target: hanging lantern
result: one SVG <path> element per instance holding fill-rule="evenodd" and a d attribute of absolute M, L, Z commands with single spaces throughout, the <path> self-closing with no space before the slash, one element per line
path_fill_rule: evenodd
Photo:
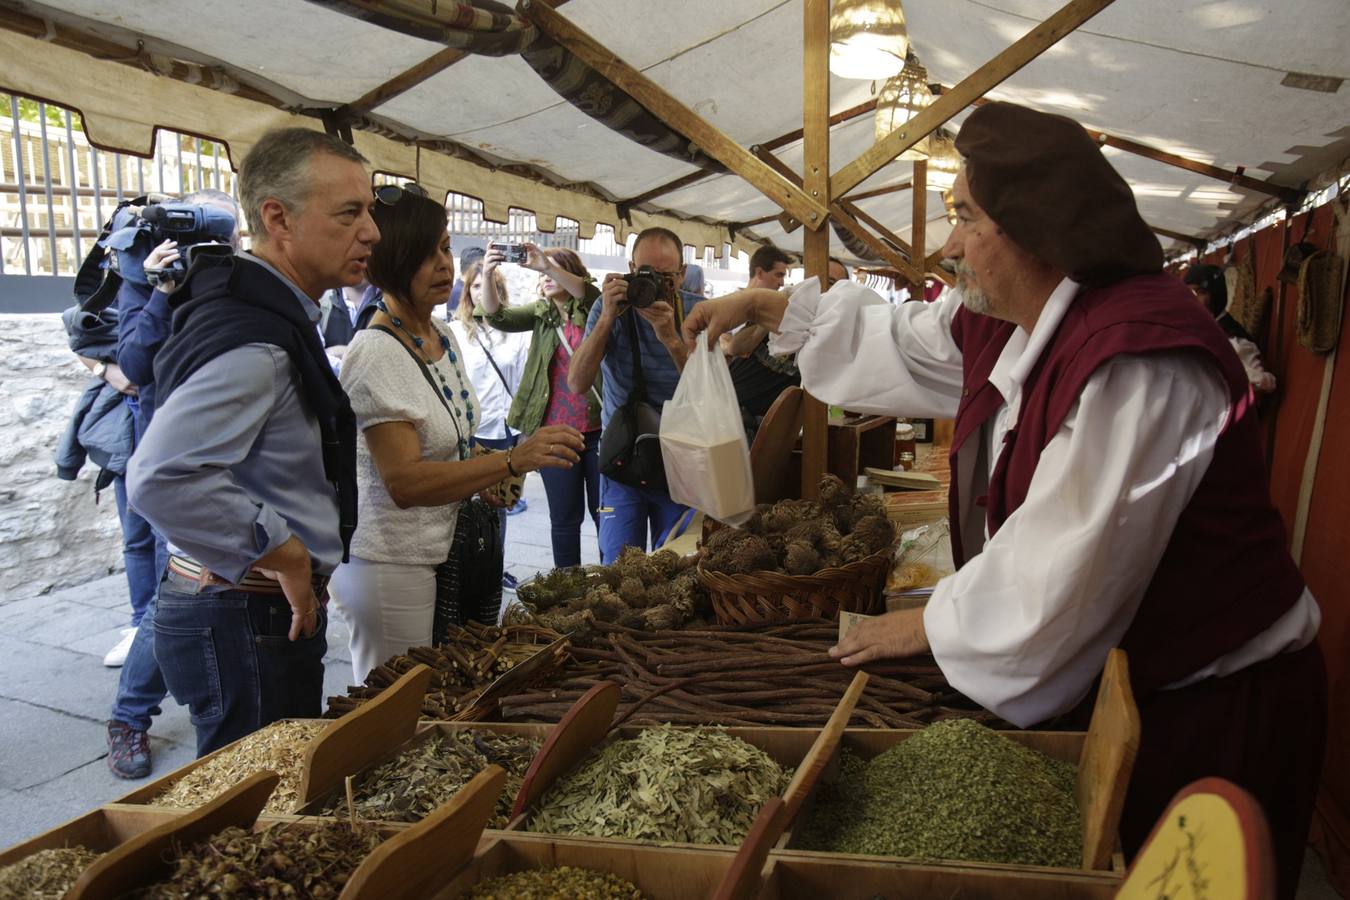
<path fill-rule="evenodd" d="M 830 71 L 839 77 L 867 80 L 883 80 L 899 74 L 904 67 L 909 44 L 904 16 L 898 0 L 834 0 L 830 17 Z"/>
<path fill-rule="evenodd" d="M 929 189 L 944 192 L 950 190 L 954 184 L 961 165 L 961 158 L 954 144 L 954 139 L 945 132 L 940 130 L 928 136 L 926 141 L 928 153 L 927 184 Z"/>
<path fill-rule="evenodd" d="M 880 91 L 875 112 L 875 138 L 879 141 L 895 131 L 932 103 L 933 97 L 929 84 L 926 70 L 912 53 L 908 55 L 903 71 L 887 80 Z M 909 160 L 924 159 L 928 157 L 926 141 L 921 141 L 913 147 L 901 154 L 900 158 Z"/>

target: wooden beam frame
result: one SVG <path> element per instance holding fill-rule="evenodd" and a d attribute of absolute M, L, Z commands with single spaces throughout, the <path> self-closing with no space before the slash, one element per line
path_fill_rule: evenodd
<path fill-rule="evenodd" d="M 691 185 L 711 176 L 725 174 L 721 169 L 705 167 L 695 172 L 659 186 L 641 194 L 618 203 L 620 207 L 629 208 Z M 877 100 L 873 99 L 840 112 L 830 117 L 830 125 L 834 126 L 874 111 Z M 803 137 L 803 129 L 798 129 L 761 143 L 761 146 L 774 150 Z"/>
<path fill-rule="evenodd" d="M 1085 131 L 1100 144 L 1222 181 L 1234 186 L 1275 197 L 1286 203 L 1297 203 L 1305 193 L 1297 188 L 1276 184 L 1246 175 L 1241 166 L 1235 171 L 1209 164 L 1116 135 L 1085 127 Z M 982 96 L 971 105 L 982 106 L 991 101 Z M 939 85 L 939 94 L 951 89 Z"/>
<path fill-rule="evenodd" d="M 829 16 L 830 0 L 804 0 L 803 59 L 804 90 L 803 109 L 804 170 L 801 182 L 803 189 L 826 208 L 830 206 L 830 129 Z M 804 393 L 802 407 L 803 425 L 802 440 L 801 497 L 811 499 L 818 498 L 821 479 L 826 470 L 828 450 L 828 411 L 825 404 L 808 393 Z M 829 228 L 818 227 L 807 231 L 803 236 L 805 276 L 819 278 L 822 285 L 828 284 Z M 772 170 L 792 183 L 791 172 L 782 173 L 775 165 Z M 762 148 L 762 152 L 776 160 L 770 149 Z M 821 215 L 819 226 L 832 211 Z"/>
<path fill-rule="evenodd" d="M 1166 237 L 1184 242 L 1202 250 L 1208 245 L 1208 241 L 1202 238 L 1166 229 L 1158 226 L 1150 225 L 1150 229 L 1156 234 Z"/>
<path fill-rule="evenodd" d="M 949 92 L 945 93 L 908 122 L 878 142 L 831 177 L 831 193 L 837 197 L 851 190 L 987 92 L 1008 78 L 1110 4 L 1114 0 L 1071 0 L 1065 6 L 963 80 Z"/>
<path fill-rule="evenodd" d="M 771 170 L 742 147 L 650 79 L 540 0 L 521 0 L 520 7 L 524 15 L 552 39 L 567 49 L 712 157 L 755 187 L 813 230 L 823 228 L 828 214 L 825 205 Z"/>
<path fill-rule="evenodd" d="M 923 278 L 925 267 L 928 181 L 927 176 L 927 159 L 913 161 L 913 195 L 911 245 L 910 255 L 917 265 L 919 277 L 914 284 L 914 289 L 922 295 L 923 285 Z"/>
<path fill-rule="evenodd" d="M 445 48 L 373 89 L 354 101 L 338 108 L 338 115 L 345 119 L 365 114 L 416 86 L 428 80 L 469 55 L 467 51 L 456 48 Z"/>

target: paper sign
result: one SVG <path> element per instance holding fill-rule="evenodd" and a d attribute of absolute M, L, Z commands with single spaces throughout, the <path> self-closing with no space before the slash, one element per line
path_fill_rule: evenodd
<path fill-rule="evenodd" d="M 841 612 L 839 622 L 838 641 L 842 642 L 848 632 L 860 622 L 871 619 L 876 617 L 867 615 L 849 612 Z"/>

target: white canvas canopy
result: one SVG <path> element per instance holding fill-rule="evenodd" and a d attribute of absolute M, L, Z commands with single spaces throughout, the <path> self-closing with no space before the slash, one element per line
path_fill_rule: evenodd
<path fill-rule="evenodd" d="M 147 154 L 157 125 L 224 140 L 235 163 L 265 129 L 286 123 L 323 127 L 318 118 L 297 112 L 353 103 L 446 47 L 308 0 L 118 0 L 62 0 L 60 7 L 0 0 L 0 88 L 79 108 L 91 140 L 105 147 Z M 1346 76 L 1350 13 L 1346 0 L 1118 0 L 988 94 L 1076 118 L 1087 126 L 1170 154 L 1296 188 L 1350 156 L 1350 88 L 1326 92 L 1282 85 L 1291 71 L 1337 80 Z M 534 211 L 546 231 L 558 215 L 577 220 L 588 237 L 598 221 L 614 225 L 621 235 L 651 223 L 674 227 L 687 243 L 721 250 L 729 225 L 779 214 L 777 204 L 734 173 L 714 175 L 642 203 L 622 221 L 615 204 L 696 172 L 698 167 L 640 146 L 562 99 L 520 56 L 467 56 L 367 112 L 370 121 L 401 137 L 450 142 L 504 168 L 495 168 L 366 130 L 355 131 L 355 142 L 377 168 L 484 200 L 488 218 L 503 219 L 509 206 Z M 802 129 L 802 0 L 573 0 L 556 10 L 745 148 Z M 955 84 L 1056 11 L 1061 0 L 903 0 L 912 44 L 934 82 Z M 1249 216 L 1273 196 L 1107 146 L 1104 151 L 1131 183 L 1146 221 L 1165 230 L 1205 237 Z M 833 127 L 829 166 L 836 171 L 874 143 L 872 115 L 862 115 Z M 908 241 L 912 195 L 896 192 L 858 202 L 862 210 Z M 752 250 L 751 237 L 800 251 L 805 230 L 769 221 L 738 232 L 737 246 Z M 831 77 L 830 109 L 837 113 L 873 99 L 873 84 Z M 948 231 L 939 194 L 929 195 L 926 251 L 939 250 Z M 854 192 L 908 182 L 912 165 L 896 160 L 856 187 Z M 140 67 L 106 59 L 111 45 L 133 48 L 143 40 Z M 795 139 L 776 152 L 789 167 L 801 172 L 802 144 Z M 430 10 L 431 3 L 362 3 L 353 6 Z M 832 251 L 846 255 L 833 235 Z"/>

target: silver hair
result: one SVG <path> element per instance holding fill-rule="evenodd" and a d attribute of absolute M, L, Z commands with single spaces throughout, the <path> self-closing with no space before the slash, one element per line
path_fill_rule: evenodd
<path fill-rule="evenodd" d="M 325 153 L 365 165 L 369 162 L 357 151 L 338 137 L 305 128 L 288 128 L 269 131 L 252 148 L 242 162 L 239 174 L 239 192 L 245 217 L 254 243 L 267 240 L 261 208 L 266 199 L 275 199 L 292 212 L 298 212 L 308 198 L 310 187 L 310 162 L 317 153 Z"/>

